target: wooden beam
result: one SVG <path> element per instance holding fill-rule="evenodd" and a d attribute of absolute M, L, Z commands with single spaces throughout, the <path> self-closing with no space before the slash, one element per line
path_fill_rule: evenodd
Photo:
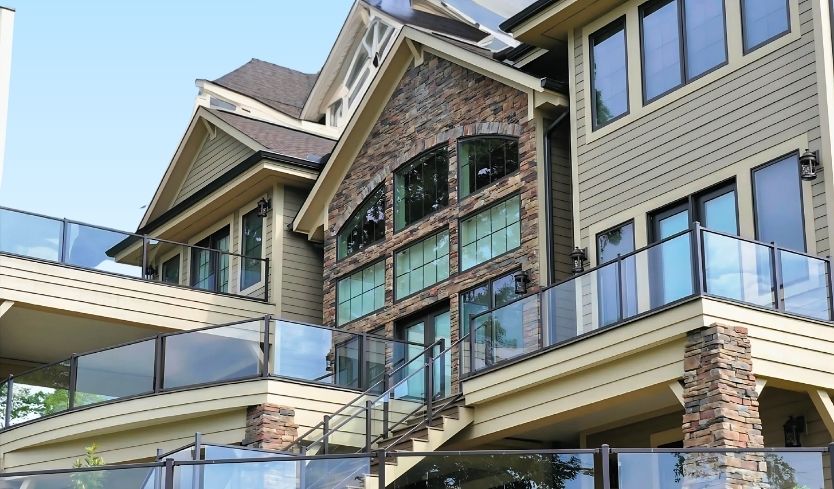
<path fill-rule="evenodd" d="M 673 382 L 669 383 L 669 387 L 682 406 L 685 406 L 684 394 L 684 390 L 682 384 L 678 380 Z"/>
<path fill-rule="evenodd" d="M 755 389 L 758 397 L 759 394 L 760 396 L 767 382 L 767 379 L 763 378 L 757 378 L 756 381 L 756 385 Z"/>
<path fill-rule="evenodd" d="M 808 393 L 812 401 L 824 424 L 828 430 L 832 440 L 834 440 L 834 405 L 827 391 L 818 389 L 810 389 Z"/>
<path fill-rule="evenodd" d="M 5 300 L 5 301 L 0 302 L 0 318 L 2 318 L 4 314 L 8 312 L 14 304 L 14 301 Z"/>

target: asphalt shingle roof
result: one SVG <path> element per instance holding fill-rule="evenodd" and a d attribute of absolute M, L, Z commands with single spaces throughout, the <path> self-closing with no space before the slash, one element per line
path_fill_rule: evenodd
<path fill-rule="evenodd" d="M 314 74 L 307 74 L 254 58 L 245 64 L 213 81 L 216 84 L 250 97 L 288 115 L 298 118 L 318 75 Z"/>
<path fill-rule="evenodd" d="M 213 109 L 207 109 L 211 113 L 241 132 L 261 144 L 271 152 L 305 160 L 321 167 L 324 157 L 332 151 L 335 145 L 336 141 L 297 130 L 249 118 L 229 112 Z"/>

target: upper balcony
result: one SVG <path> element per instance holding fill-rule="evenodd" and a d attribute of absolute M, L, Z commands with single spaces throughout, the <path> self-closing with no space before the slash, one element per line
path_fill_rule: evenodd
<path fill-rule="evenodd" d="M 251 257 L 229 252 L 231 242 L 221 249 L 213 249 L 5 208 L 0 209 L 0 299 L 45 309 L 146 325 L 184 329 L 262 316 L 270 312 L 270 264 L 268 258 Z"/>

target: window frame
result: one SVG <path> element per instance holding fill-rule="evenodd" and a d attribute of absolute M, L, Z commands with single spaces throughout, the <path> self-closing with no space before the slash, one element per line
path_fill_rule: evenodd
<path fill-rule="evenodd" d="M 385 283 L 387 279 L 387 273 L 385 264 L 387 257 L 383 256 L 343 274 L 334 280 L 335 294 L 334 326 L 338 329 L 342 328 L 350 324 L 372 315 L 382 310 L 386 307 L 387 300 L 385 296 Z M 381 261 L 383 264 L 383 302 L 381 307 L 370 312 L 349 320 L 341 324 L 339 322 L 339 307 L 340 303 L 339 284 L 344 280 L 355 274 L 378 265 Z"/>
<path fill-rule="evenodd" d="M 396 235 L 412 226 L 429 218 L 433 215 L 449 207 L 449 197 L 451 194 L 449 187 L 449 164 L 451 160 L 451 153 L 448 147 L 448 142 L 444 142 L 422 151 L 394 169 L 392 173 L 393 177 L 392 202 L 393 233 Z M 401 228 L 397 229 L 397 211 L 398 207 L 397 200 L 397 179 L 399 173 L 422 158 L 441 150 L 445 150 L 446 154 L 447 175 L 446 176 L 446 204 L 443 206 L 422 216 L 414 221 L 406 223 Z"/>
<path fill-rule="evenodd" d="M 747 35 L 745 29 L 745 0 L 739 0 L 740 16 L 741 24 L 740 28 L 741 32 L 742 50 L 743 55 L 747 55 L 772 42 L 791 33 L 792 29 L 791 6 L 790 4 L 791 0 L 785 0 L 787 27 L 784 31 L 774 35 L 748 48 L 746 46 L 746 41 Z"/>
<path fill-rule="evenodd" d="M 483 192 L 487 189 L 508 178 L 519 173 L 521 169 L 520 152 L 518 149 L 519 137 L 515 136 L 499 134 L 490 134 L 486 135 L 478 135 L 462 137 L 457 139 L 456 144 L 457 187 L 458 202 L 459 204 L 472 196 L 477 195 Z M 480 139 L 500 139 L 506 141 L 515 141 L 517 150 L 517 169 L 509 173 L 505 173 L 502 177 L 492 181 L 488 184 L 471 192 L 466 195 L 462 194 L 461 176 L 462 174 L 461 145 L 469 141 Z"/>
<path fill-rule="evenodd" d="M 588 35 L 589 71 L 591 122 L 592 131 L 599 129 L 629 115 L 631 111 L 630 97 L 628 39 L 626 16 L 625 14 Z M 609 37 L 620 30 L 623 30 L 624 42 L 624 58 L 626 74 L 626 89 L 625 93 L 626 103 L 626 110 L 621 114 L 601 124 L 598 124 L 595 82 L 594 42 L 596 38 L 604 36 Z"/>
<path fill-rule="evenodd" d="M 161 258 L 159 268 L 159 281 L 162 283 L 172 285 L 181 285 L 183 277 L 183 255 L 179 249 L 174 249 L 165 256 Z M 178 273 L 177 282 L 167 282 L 164 278 L 164 271 L 166 265 L 174 261 L 175 259 Z"/>
<path fill-rule="evenodd" d="M 676 214 L 684 210 L 688 211 L 688 222 L 690 226 L 696 221 L 701 225 L 706 227 L 703 221 L 704 215 L 704 203 L 730 192 L 734 192 L 736 231 L 736 235 L 740 236 L 740 228 L 738 194 L 737 182 L 734 176 L 694 193 L 648 212 L 647 219 L 648 244 L 654 244 L 660 241 L 657 225 L 658 221 Z"/>
<path fill-rule="evenodd" d="M 357 206 L 345 221 L 335 235 L 336 257 L 336 261 L 339 262 L 363 251 L 375 244 L 382 242 L 386 239 L 386 221 L 385 217 L 386 199 L 386 188 L 384 180 L 372 190 Z M 360 212 L 366 204 L 370 202 L 376 193 L 381 190 L 382 200 L 383 218 L 382 225 L 383 231 L 381 237 L 358 248 L 353 252 L 340 257 L 339 248 L 339 241 L 340 237 L 344 232 L 346 228 Z"/>
<path fill-rule="evenodd" d="M 641 68 L 641 85 L 643 104 L 645 106 L 709 74 L 729 64 L 729 57 L 728 36 L 726 0 L 721 0 L 724 29 L 724 61 L 690 79 L 687 75 L 687 62 L 686 58 L 687 50 L 686 23 L 685 0 L 650 0 L 645 2 L 638 7 L 639 45 Z M 646 62 L 644 46 L 644 25 L 645 11 L 652 7 L 673 2 L 677 4 L 678 47 L 680 70 L 680 83 L 653 97 L 647 99 L 646 74 Z"/>
<path fill-rule="evenodd" d="M 246 217 L 254 213 L 257 217 L 257 206 L 247 212 L 240 213 L 240 239 L 239 244 L 240 248 L 239 267 L 238 274 L 239 272 L 238 287 L 239 293 L 255 290 L 260 286 L 264 285 L 266 273 L 264 269 L 266 265 L 264 261 L 266 242 L 265 230 L 266 218 L 260 216 L 261 224 L 261 251 L 260 256 L 251 258 L 259 258 L 259 276 L 257 281 L 244 287 L 244 270 L 246 259 L 244 244 L 246 227 Z"/>
<path fill-rule="evenodd" d="M 760 242 L 759 219 L 757 211 L 757 194 L 755 176 L 755 172 L 793 157 L 797 157 L 797 165 L 800 154 L 800 150 L 794 150 L 750 169 L 750 180 L 752 199 L 752 207 L 754 231 L 754 239 Z M 807 238 L 807 225 L 805 217 L 805 197 L 801 178 L 797 181 L 799 192 L 799 197 L 802 231 L 802 237 L 804 248 L 801 250 L 796 250 L 777 244 L 778 248 L 793 252 L 808 254 L 808 248 L 809 242 Z"/>
<path fill-rule="evenodd" d="M 632 250 L 636 250 L 636 233 L 635 220 L 632 218 L 613 226 L 607 228 L 596 233 L 595 236 L 595 259 L 598 267 L 611 262 L 616 261 L 616 259 L 610 260 L 606 262 L 601 262 L 600 255 L 599 237 L 616 229 L 622 228 L 629 225 L 632 226 Z"/>
<path fill-rule="evenodd" d="M 484 205 L 458 218 L 457 223 L 457 234 L 458 270 L 457 274 L 459 274 L 473 270 L 487 263 L 489 263 L 522 248 L 524 241 L 522 233 L 522 210 L 521 195 L 520 191 L 516 191 L 507 196 Z M 516 197 L 519 198 L 519 246 L 508 250 L 498 255 L 495 255 L 484 261 L 465 269 L 462 266 L 463 253 L 462 232 L 462 223 L 467 220 L 483 212 L 491 209 Z"/>
<path fill-rule="evenodd" d="M 394 304 L 404 301 L 418 294 L 435 285 L 444 283 L 455 275 L 451 269 L 451 230 L 449 226 L 435 230 L 416 239 L 409 242 L 393 251 L 392 256 L 392 291 Z M 397 297 L 397 254 L 409 248 L 430 238 L 438 236 L 444 232 L 448 233 L 448 240 L 447 249 L 448 247 L 447 260 L 449 263 L 449 273 L 447 277 L 422 288 L 400 298 Z"/>
<path fill-rule="evenodd" d="M 230 294 L 232 289 L 232 273 L 234 269 L 233 264 L 234 253 L 233 248 L 233 228 L 232 221 L 233 217 L 229 217 L 220 224 L 209 231 L 202 233 L 198 239 L 192 239 L 189 247 L 188 286 L 198 290 L 223 294 Z M 210 250 L 209 262 L 215 277 L 211 288 L 198 288 L 195 282 L 195 267 L 194 252 L 198 250 Z M 220 270 L 218 257 L 224 254 L 228 255 L 228 282 L 226 291 L 219 290 L 219 285 L 217 281 L 217 275 Z M 225 231 L 228 231 L 227 237 L 229 241 L 228 249 L 224 251 L 212 247 L 211 244 L 216 240 L 216 236 Z M 207 241 L 207 245 L 200 244 Z"/>

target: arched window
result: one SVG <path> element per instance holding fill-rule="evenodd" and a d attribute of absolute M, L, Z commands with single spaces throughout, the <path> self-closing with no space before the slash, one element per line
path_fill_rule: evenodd
<path fill-rule="evenodd" d="M 385 227 L 385 190 L 384 185 L 379 185 L 359 207 L 343 226 L 337 237 L 337 259 L 341 260 L 378 241 L 384 239 Z"/>

